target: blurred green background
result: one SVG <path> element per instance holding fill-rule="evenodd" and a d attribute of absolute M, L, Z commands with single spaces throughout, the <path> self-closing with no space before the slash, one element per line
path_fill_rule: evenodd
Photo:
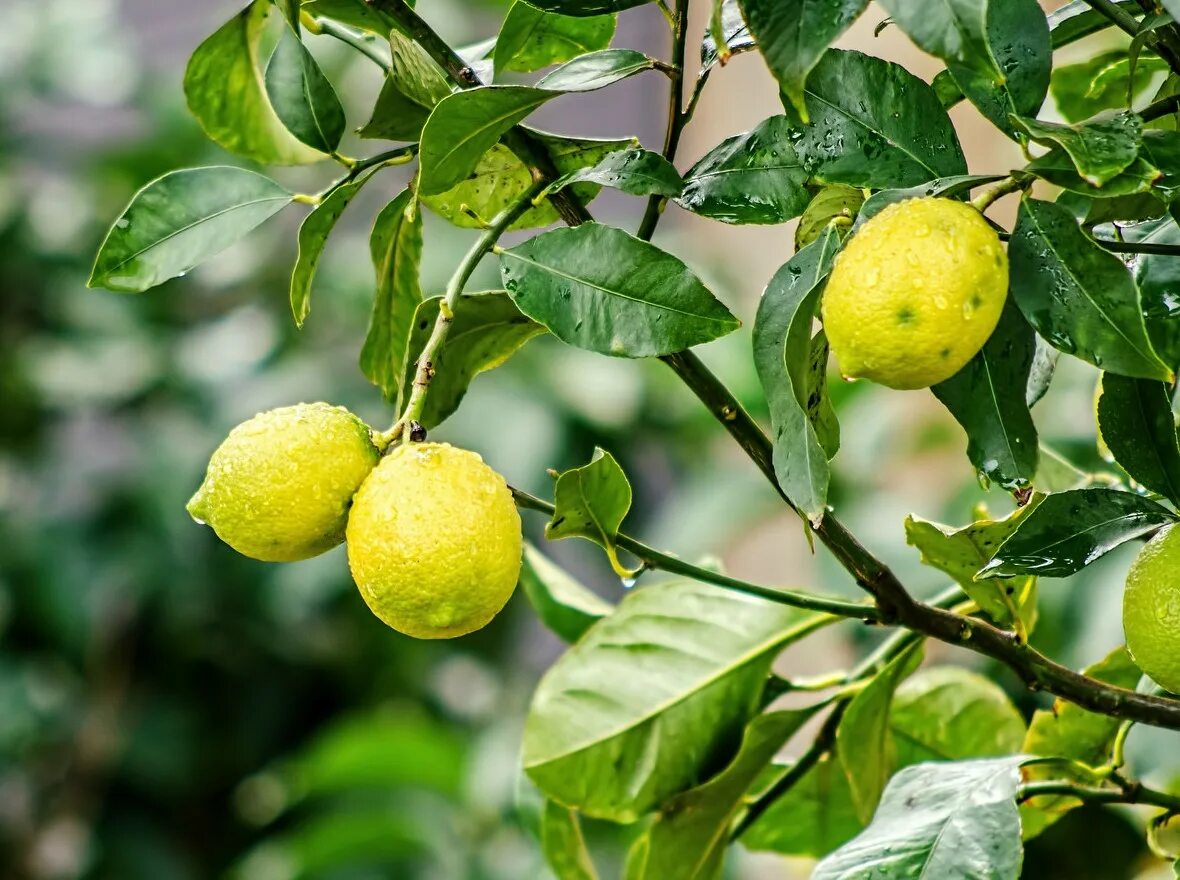
<path fill-rule="evenodd" d="M 262 409 L 319 398 L 346 405 L 382 428 L 393 416 L 355 366 L 373 290 L 366 234 L 373 215 L 404 184 L 404 171 L 386 171 L 351 209 L 329 246 L 306 329 L 293 329 L 285 295 L 299 211 L 286 213 L 196 272 L 140 297 L 86 290 L 85 281 L 97 242 L 136 188 L 167 169 L 236 161 L 208 143 L 184 109 L 180 80 L 187 53 L 236 9 L 233 2 L 186 4 L 176 0 L 5 0 L 0 45 L 0 877 L 14 880 L 247 878 L 257 880 L 406 878 L 511 880 L 546 877 L 533 836 L 535 804 L 517 769 L 519 734 L 532 685 L 562 647 L 538 626 L 521 594 L 484 632 L 454 643 L 415 642 L 383 627 L 356 596 L 341 549 L 305 563 L 271 566 L 239 557 L 183 512 L 211 451 L 233 425 Z M 738 576 L 855 594 L 848 577 L 823 556 L 812 556 L 801 529 L 739 452 L 662 365 L 600 358 L 541 338 L 503 368 L 476 381 L 462 409 L 437 435 L 475 449 L 514 483 L 542 495 L 551 492 L 546 469 L 578 466 L 600 444 L 618 456 L 637 489 L 628 531 L 690 558 L 717 556 Z M 984 497 L 1001 513 L 1009 502 L 977 486 L 963 452 L 963 434 L 932 397 L 844 385 L 836 389 L 845 432 L 835 503 L 851 526 L 922 592 L 943 586 L 904 543 L 901 519 L 910 512 L 960 525 Z M 670 212 L 660 243 L 689 257 L 748 327 L 701 354 L 763 416 L 747 330 L 764 280 L 790 253 L 790 227 L 743 232 Z M 1126 551 L 1107 558 L 1068 583 L 1044 583 L 1038 644 L 1070 664 L 1092 662 L 1121 641 L 1117 612 Z M 1134 877 L 1143 865 L 1143 840 L 1121 813 L 1078 811 L 1030 847 L 1028 877 Z M 664 99 L 654 78 L 542 113 L 541 125 L 573 134 L 659 136 Z M 717 78 L 686 147 L 686 160 L 773 111 L 773 92 L 753 57 Z M 1078 461 L 1097 464 L 1090 413 L 1093 372 L 1071 363 L 1036 416 L 1048 440 Z M 782 671 L 808 675 L 846 664 L 875 634 L 846 625 L 788 652 Z M 325 39 L 313 40 L 359 126 L 379 85 L 375 69 Z M 427 14 L 454 41 L 493 34 L 504 4 L 432 0 Z M 428 217 L 425 288 L 437 292 L 470 237 Z M 606 597 L 623 592 L 595 548 L 568 541 L 544 549 Z M 1174 740 L 1136 732 L 1130 746 L 1138 770 L 1168 777 L 1180 762 Z M 662 22 L 648 9 L 623 15 L 619 42 L 662 52 Z M 1097 833 L 1107 842 L 1110 864 L 1047 865 Z M 732 877 L 794 877 L 780 859 L 743 855 L 731 865 Z M 594 827 L 605 879 L 614 876 L 626 831 Z M 633 223 L 639 205 L 604 195 L 595 211 L 610 221 Z M 332 169 L 280 171 L 279 178 L 308 192 L 323 186 Z M 972 158 L 990 172 L 1010 161 L 998 146 L 971 140 Z M 727 88 L 756 81 L 764 95 L 736 110 Z M 915 62 L 913 50 L 888 35 L 871 50 Z M 976 663 L 973 656 L 935 647 L 933 661 Z M 1006 673 L 998 674 L 1024 710 L 1035 706 Z M 495 285 L 494 268 L 486 264 L 472 287 Z M 529 536 L 541 542 L 539 519 L 525 513 Z M 353 142 L 357 156 L 382 147 Z"/>

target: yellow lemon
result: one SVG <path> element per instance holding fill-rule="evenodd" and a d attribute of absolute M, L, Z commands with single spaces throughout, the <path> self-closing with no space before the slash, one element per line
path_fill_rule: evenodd
<path fill-rule="evenodd" d="M 365 481 L 356 496 L 347 527 L 348 558 L 353 578 L 370 609 L 384 622 L 400 632 L 418 638 L 451 638 L 481 629 L 501 610 L 516 588 L 521 565 L 522 543 L 520 518 L 504 478 L 486 465 L 477 453 L 438 443 L 407 443 L 392 450 Z"/>
<path fill-rule="evenodd" d="M 999 320 L 1007 294 L 1008 261 L 998 237 L 977 210 L 962 202 L 940 198 L 919 198 L 892 204 L 867 221 L 838 256 L 823 296 L 822 311 L 825 330 L 842 372 L 847 378 L 866 378 L 896 389 L 913 389 L 931 386 L 952 377 L 983 347 Z"/>
<path fill-rule="evenodd" d="M 212 456 L 204 481 L 186 508 L 196 521 L 209 524 L 223 541 L 244 555 L 264 561 L 297 561 L 322 553 L 342 542 L 352 496 L 380 458 L 367 425 L 346 409 L 322 402 L 280 408 L 260 414 L 234 428 Z"/>
<path fill-rule="evenodd" d="M 1146 674 L 1168 691 L 1180 694 L 1180 528 L 1173 526 L 1160 532 L 1146 545 L 1132 564 L 1126 580 L 1123 603 L 1123 621 L 1127 647 L 1136 663 Z"/>

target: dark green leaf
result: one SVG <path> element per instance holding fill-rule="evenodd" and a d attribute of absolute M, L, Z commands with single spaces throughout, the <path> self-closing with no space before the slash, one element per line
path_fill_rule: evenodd
<path fill-rule="evenodd" d="M 527 774 L 550 797 L 589 815 L 624 822 L 633 821 L 678 794 L 704 782 L 731 761 L 741 729 L 756 713 L 771 662 L 781 649 L 823 624 L 823 618 L 749 596 L 694 583 L 661 583 L 639 589 L 627 597 L 615 612 L 595 625 L 546 673 L 535 694 L 524 732 L 523 761 Z"/>
<path fill-rule="evenodd" d="M 126 292 L 141 292 L 182 274 L 210 256 L 217 254 L 292 201 L 292 194 L 272 180 L 254 172 L 227 166 L 216 166 L 171 172 L 147 184 L 134 197 L 110 230 L 98 253 L 88 285 Z"/>
<path fill-rule="evenodd" d="M 1009 490 L 1021 489 L 1031 483 L 1037 467 L 1037 434 L 1026 398 L 1026 391 L 1035 352 L 1035 334 L 1013 302 L 1009 301 L 1005 305 L 996 329 L 982 349 L 953 377 L 932 387 L 932 392 L 947 408 L 968 434 L 968 458 L 982 476 Z"/>
<path fill-rule="evenodd" d="M 1068 154 L 1079 174 L 1089 183 L 1099 188 L 1126 169 L 1138 157 L 1143 125 L 1139 115 L 1123 111 L 1072 125 L 1068 125 L 1024 118 L 1015 118 L 1015 124 L 1035 141 L 1061 147 Z"/>
<path fill-rule="evenodd" d="M 834 750 L 806 772 L 790 790 L 776 800 L 739 840 L 750 850 L 769 850 L 788 855 L 820 858 L 845 843 L 862 830 L 863 824 L 858 820 L 849 784 Z M 780 775 L 788 768 L 774 764 L 775 775 Z"/>
<path fill-rule="evenodd" d="M 962 174 L 933 180 L 916 186 L 898 189 L 887 189 L 874 193 L 865 200 L 856 220 L 856 228 L 891 204 L 910 199 L 937 196 L 949 198 L 964 196 L 978 186 L 1003 179 L 1003 175 L 978 175 Z"/>
<path fill-rule="evenodd" d="M 833 220 L 839 219 L 851 225 L 865 200 L 864 190 L 840 184 L 823 187 L 814 195 L 801 216 L 796 230 L 795 239 L 796 250 L 800 249 L 817 239 Z"/>
<path fill-rule="evenodd" d="M 529 340 L 544 332 L 544 328 L 523 315 L 504 291 L 464 295 L 455 308 L 450 331 L 445 341 L 432 360 L 434 374 L 424 408 L 419 420 L 424 427 L 432 428 L 440 424 L 458 408 L 472 380 L 481 373 L 499 366 Z M 442 297 L 433 297 L 422 302 L 415 311 L 406 354 L 402 390 L 411 388 L 416 367 L 415 359 L 424 346 L 434 327 Z"/>
<path fill-rule="evenodd" d="M 419 276 L 423 244 L 421 215 L 413 199 L 414 193 L 408 188 L 387 205 L 377 217 L 370 239 L 370 253 L 376 275 L 376 289 L 368 331 L 360 356 L 360 366 L 365 376 L 381 389 L 387 399 L 398 402 L 405 389 L 403 377 L 415 312 L 422 299 Z"/>
<path fill-rule="evenodd" d="M 1092 6 L 1087 0 L 1074 0 L 1049 14 L 1047 18 L 1054 50 L 1090 35 L 1114 26 L 1110 19 Z M 1138 15 L 1141 9 L 1135 0 L 1118 0 L 1114 5 Z"/>
<path fill-rule="evenodd" d="M 828 392 L 828 366 L 830 354 L 830 346 L 825 332 L 821 327 L 811 339 L 809 369 L 806 381 L 806 405 L 807 417 L 814 427 L 821 446 L 829 459 L 834 458 L 840 447 L 840 429 L 835 410 Z"/>
<path fill-rule="evenodd" d="M 321 255 L 334 226 L 360 189 L 367 181 L 369 177 L 362 177 L 343 184 L 331 192 L 303 221 L 298 234 L 298 252 L 290 283 L 289 296 L 292 312 L 296 325 L 301 327 L 309 314 L 312 285 Z"/>
<path fill-rule="evenodd" d="M 299 141 L 324 154 L 335 153 L 346 127 L 344 110 L 334 89 L 296 31 L 290 27 L 285 28 L 266 68 L 265 83 L 267 94 L 276 114 L 285 126 Z"/>
<path fill-rule="evenodd" d="M 548 327 L 557 337 L 570 344 L 603 354 L 631 357 L 657 356 L 677 352 L 725 335 L 740 324 L 679 259 L 616 228 L 589 222 L 578 227 L 550 231 L 501 253 L 501 270 L 505 286 L 522 312 Z"/>
<path fill-rule="evenodd" d="M 1102 488 L 1093 488 L 1056 493 L 1046 497 L 1001 546 L 991 561 L 979 571 L 978 577 L 983 578 L 1034 574 L 1052 577 L 1066 577 L 1075 573 L 1121 544 L 1150 534 L 1175 520 L 1174 515 L 1165 508 L 1141 496 L 1128 492 Z"/>
<path fill-rule="evenodd" d="M 1145 378 L 1171 379 L 1171 372 L 1154 352 L 1148 339 L 1135 282 L 1123 262 L 1088 239 L 1065 208 L 1046 202 L 1025 198 L 1021 204 L 1017 224 L 1009 245 L 1012 295 L 1025 316 L 1041 336 L 1063 352 L 1074 355 L 1112 372 Z"/>
<path fill-rule="evenodd" d="M 358 133 L 361 137 L 408 141 L 417 141 L 433 107 L 452 92 L 442 71 L 415 42 L 395 31 L 390 34 L 391 61 L 390 67 L 369 121 Z"/>
<path fill-rule="evenodd" d="M 618 559 L 615 543 L 622 522 L 631 506 L 632 490 L 625 474 L 613 456 L 600 448 L 596 448 L 589 464 L 563 472 L 558 478 L 555 487 L 555 512 L 545 528 L 545 535 L 550 541 L 570 537 L 584 537 L 600 545 L 608 554 L 612 567 L 622 578 L 635 574 L 623 566 Z"/>
<path fill-rule="evenodd" d="M 809 121 L 809 107 L 804 98 L 804 88 L 810 74 L 828 48 L 855 20 L 867 6 L 867 0 L 738 0 L 745 20 L 769 68 L 776 78 L 784 95 L 805 122 Z"/>
<path fill-rule="evenodd" d="M 594 165 L 576 169 L 560 177 L 550 188 L 550 192 L 556 192 L 574 183 L 587 181 L 617 189 L 628 194 L 637 196 L 656 195 L 671 197 L 679 195 L 684 185 L 680 175 L 672 164 L 659 153 L 637 148 L 610 153 Z"/>
<path fill-rule="evenodd" d="M 530 0 L 531 4 L 544 11 L 564 14 L 571 16 L 588 16 L 620 11 L 649 3 L 652 0 Z"/>
<path fill-rule="evenodd" d="M 805 186 L 809 175 L 790 141 L 791 124 L 782 116 L 774 116 L 766 120 L 750 132 L 726 140 L 696 163 L 685 176 L 683 191 L 677 200 L 681 206 L 697 214 L 730 223 L 772 224 L 785 222 L 801 214 L 811 198 Z"/>
<path fill-rule="evenodd" d="M 530 543 L 525 544 L 520 583 L 533 608 L 544 625 L 565 642 L 572 643 L 578 640 L 591 625 L 612 612 L 613 606 L 578 582 L 568 573 L 545 556 Z"/>
<path fill-rule="evenodd" d="M 566 62 L 579 55 L 608 48 L 616 29 L 616 16 L 612 14 L 578 17 L 545 12 L 521 0 L 514 0 L 498 35 L 495 51 L 495 70 L 530 72 L 555 64 Z"/>
<path fill-rule="evenodd" d="M 792 132 L 792 143 L 813 177 L 825 183 L 843 183 L 857 187 L 889 188 L 915 186 L 935 178 L 962 174 L 968 170 L 955 132 L 931 87 L 899 65 L 852 51 L 832 50 L 825 53 L 807 80 L 805 91 L 810 123 Z"/>
<path fill-rule="evenodd" d="M 1180 503 L 1180 446 L 1170 390 L 1164 383 L 1103 373 L 1097 405 L 1097 419 L 1100 434 L 1117 463 L 1138 483 L 1176 503 Z"/>
<path fill-rule="evenodd" d="M 909 880 L 923 876 L 940 880 L 1017 880 L 1022 860 L 1020 820 L 1015 799 L 1020 780 L 1019 765 L 1026 760 L 1022 755 L 959 762 L 921 764 L 900 771 L 888 785 L 872 824 L 861 834 L 818 864 L 811 880 Z"/>
<path fill-rule="evenodd" d="M 541 818 L 541 847 L 547 863 L 557 880 L 597 880 L 598 876 L 583 837 L 577 812 L 546 799 Z"/>
<path fill-rule="evenodd" d="M 756 48 L 754 39 L 742 15 L 738 0 L 719 0 L 721 39 L 727 50 L 726 55 L 738 54 Z M 701 75 L 710 70 L 718 63 L 723 63 L 718 41 L 711 29 L 706 31 L 701 47 Z"/>
<path fill-rule="evenodd" d="M 1139 285 L 1142 308 L 1149 338 L 1163 362 L 1174 370 L 1180 367 L 1180 310 L 1177 306 L 1176 291 L 1180 289 L 1180 260 L 1168 255 L 1144 254 L 1136 257 L 1132 266 L 1135 279 Z M 1158 223 L 1144 226 L 1141 233 L 1138 227 L 1129 227 L 1125 233 L 1128 240 L 1180 246 L 1180 229 L 1173 218 L 1168 217 Z"/>
<path fill-rule="evenodd" d="M 210 138 L 229 151 L 264 164 L 292 165 L 320 161 L 325 155 L 301 143 L 290 133 L 276 114 L 266 94 L 258 58 L 259 44 L 268 14 L 273 8 L 269 0 L 255 0 L 197 48 L 189 60 L 184 77 L 184 90 L 189 108 Z"/>

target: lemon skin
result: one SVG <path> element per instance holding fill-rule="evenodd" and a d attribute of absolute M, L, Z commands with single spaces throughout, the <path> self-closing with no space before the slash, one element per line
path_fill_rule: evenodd
<path fill-rule="evenodd" d="M 288 562 L 315 557 L 342 542 L 353 495 L 380 458 L 367 425 L 349 411 L 323 402 L 280 408 L 259 414 L 234 428 L 212 456 L 203 483 L 186 507 L 196 521 L 209 524 L 222 540 L 243 555 L 263 561 Z"/>
<path fill-rule="evenodd" d="M 1171 526 L 1156 535 L 1143 549 L 1132 564 L 1125 585 L 1123 604 L 1123 621 L 1127 647 L 1137 665 L 1160 686 L 1171 692 L 1180 694 L 1180 527 Z"/>
<path fill-rule="evenodd" d="M 822 317 L 831 347 L 845 378 L 866 378 L 895 389 L 914 389 L 932 386 L 953 376 L 983 347 L 998 323 L 1008 291 L 1008 261 L 998 237 L 977 210 L 962 202 L 941 198 L 917 198 L 890 205 L 866 222 L 838 256 L 823 296 Z"/>
<path fill-rule="evenodd" d="M 358 491 L 347 525 L 348 558 L 352 575 L 366 603 L 378 618 L 399 632 L 421 639 L 453 638 L 481 629 L 501 610 L 511 596 L 519 578 L 522 554 L 521 521 L 504 478 L 485 464 L 477 453 L 440 443 L 409 443 L 393 449 L 379 464 Z"/>

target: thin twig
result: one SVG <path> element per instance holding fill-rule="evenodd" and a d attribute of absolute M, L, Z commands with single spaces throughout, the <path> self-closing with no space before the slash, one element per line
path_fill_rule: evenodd
<path fill-rule="evenodd" d="M 684 98 L 684 72 L 687 38 L 687 14 L 688 0 L 677 0 L 676 9 L 672 19 L 673 39 L 668 108 L 668 116 L 663 155 L 670 162 L 674 161 L 680 140 L 688 118 L 683 106 Z M 650 240 L 654 233 L 667 200 L 664 196 L 652 195 L 648 201 L 645 213 L 636 234 L 642 240 Z"/>
<path fill-rule="evenodd" d="M 1023 802 L 1035 797 L 1050 795 L 1073 797 L 1089 803 L 1102 804 L 1142 804 L 1160 807 L 1171 812 L 1180 811 L 1180 796 L 1148 787 L 1136 782 L 1118 788 L 1092 787 L 1061 780 L 1027 782 L 1019 787 L 1017 800 Z"/>

